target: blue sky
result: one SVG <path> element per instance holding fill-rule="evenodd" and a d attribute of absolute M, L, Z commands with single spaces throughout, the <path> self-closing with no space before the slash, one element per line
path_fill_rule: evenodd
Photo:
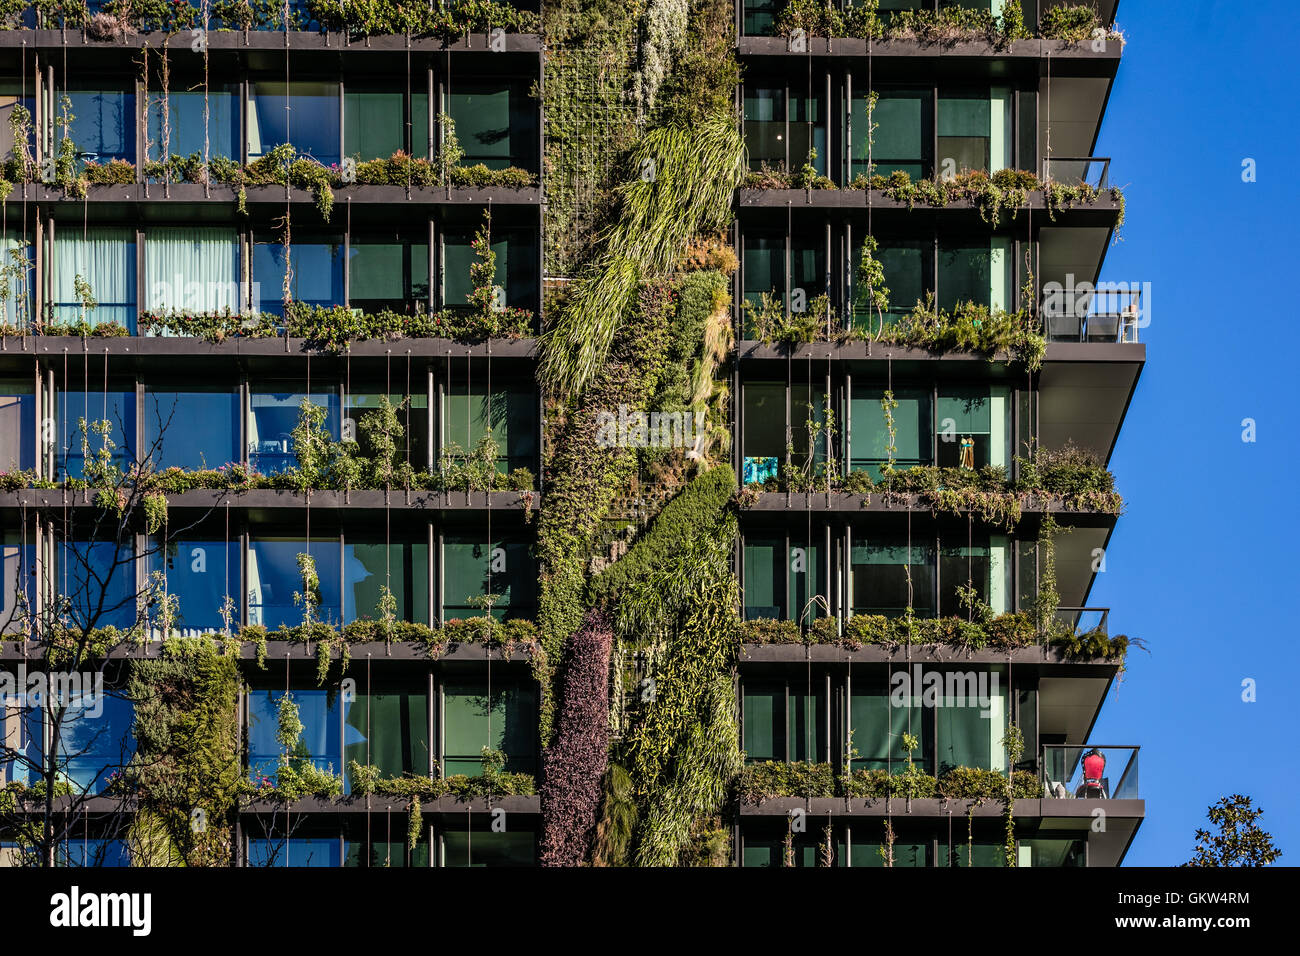
<path fill-rule="evenodd" d="M 1288 330 L 1297 323 L 1286 302 L 1300 289 L 1300 267 L 1286 251 L 1300 211 L 1294 168 L 1300 160 L 1295 34 L 1300 14 L 1289 0 L 1250 3 L 1122 1 L 1117 19 L 1128 40 L 1096 152 L 1112 158 L 1111 181 L 1126 187 L 1128 224 L 1106 258 L 1102 279 L 1152 282 L 1151 325 L 1142 330 L 1148 360 L 1110 465 L 1127 500 L 1089 604 L 1112 607 L 1111 628 L 1147 641 L 1150 653 L 1131 651 L 1125 680 L 1114 687 L 1092 736 L 1098 743 L 1141 744 L 1140 788 L 1148 812 L 1125 865 L 1169 865 L 1187 861 L 1208 804 L 1234 791 L 1252 795 L 1287 864 L 1300 866 L 1300 816 L 1291 813 L 1300 784 L 1300 622 L 1297 618 L 1300 436 L 1289 400 L 1299 377 Z M 1256 680 L 1257 702 L 1242 702 L 1242 680 Z M 1257 182 L 1242 182 L 1242 161 L 1256 160 Z M 1256 420 L 1257 441 L 1242 442 L 1244 418 Z"/>

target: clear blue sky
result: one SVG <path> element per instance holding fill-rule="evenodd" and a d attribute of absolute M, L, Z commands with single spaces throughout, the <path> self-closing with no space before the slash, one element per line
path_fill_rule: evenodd
<path fill-rule="evenodd" d="M 1125 862 L 1129 865 L 1169 865 L 1187 861 L 1208 804 L 1235 791 L 1252 796 L 1288 865 L 1300 865 L 1300 815 L 1293 813 L 1300 790 L 1300 564 L 1295 560 L 1300 539 L 1300 422 L 1290 402 L 1300 378 L 1292 331 L 1300 325 L 1291 302 L 1300 290 L 1300 264 L 1289 252 L 1300 216 L 1300 135 L 1296 118 L 1300 62 L 1294 41 L 1300 15 L 1292 0 L 1246 3 L 1121 0 L 1117 22 L 1129 38 L 1096 152 L 1112 158 L 1111 181 L 1126 187 L 1128 224 L 1106 258 L 1102 279 L 1152 282 L 1151 325 L 1142 330 L 1148 360 L 1110 465 L 1127 500 L 1089 604 L 1111 607 L 1111 630 L 1143 638 L 1151 652 L 1131 651 L 1125 680 L 1114 687 L 1093 734 L 1095 743 L 1141 744 L 1140 786 L 1148 814 Z M 1257 161 L 1257 183 L 1242 183 L 1242 160 Z M 1242 702 L 1242 680 L 1257 681 L 1257 703 Z M 1257 442 L 1242 442 L 1244 418 L 1257 422 Z"/>

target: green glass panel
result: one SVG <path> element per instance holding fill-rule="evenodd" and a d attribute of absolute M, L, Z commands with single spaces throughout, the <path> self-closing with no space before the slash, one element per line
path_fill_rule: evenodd
<path fill-rule="evenodd" d="M 532 831 L 521 831 L 496 833 L 485 830 L 479 831 L 449 830 L 443 833 L 443 866 L 456 867 L 533 866 L 536 860 L 536 839 Z"/>
<path fill-rule="evenodd" d="M 742 747 L 748 761 L 759 762 L 771 760 L 782 761 L 786 760 L 785 731 L 785 683 L 745 682 L 743 689 L 743 736 Z"/>
<path fill-rule="evenodd" d="M 463 774 L 474 776 L 482 773 L 482 749 L 486 746 L 507 754 L 506 772 L 534 772 L 536 768 L 537 706 L 536 688 L 527 685 L 493 684 L 489 699 L 487 682 L 457 682 L 445 685 L 443 706 L 443 758 L 445 776 Z"/>
<path fill-rule="evenodd" d="M 362 161 L 378 158 L 386 158 L 397 152 L 406 150 L 406 138 L 403 91 L 372 91 L 348 89 L 344 95 L 344 154 L 357 157 Z"/>
<path fill-rule="evenodd" d="M 783 596 L 780 591 L 779 554 L 784 542 L 776 539 L 747 539 L 743 548 L 744 574 L 745 613 L 747 619 L 781 618 L 781 605 Z"/>

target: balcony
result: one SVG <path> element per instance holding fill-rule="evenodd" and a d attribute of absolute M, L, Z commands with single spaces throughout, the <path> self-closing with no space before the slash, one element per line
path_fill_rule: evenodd
<path fill-rule="evenodd" d="M 1116 800 L 1139 800 L 1138 777 L 1140 747 L 1124 745 L 1045 745 L 1042 750 L 1041 773 L 1045 799 Z"/>
<path fill-rule="evenodd" d="M 1086 183 L 1095 189 L 1102 190 L 1109 188 L 1109 158 L 1089 157 L 1054 157 L 1043 160 L 1043 181 L 1069 184 Z"/>
<path fill-rule="evenodd" d="M 1053 282 L 1045 284 L 1042 311 L 1049 342 L 1119 343 L 1138 344 L 1139 329 L 1149 324 L 1149 300 L 1144 306 L 1143 293 L 1148 292 L 1147 284 L 1129 283 L 1075 283 L 1073 275 L 1067 275 L 1065 284 Z"/>
<path fill-rule="evenodd" d="M 1055 617 L 1056 623 L 1077 636 L 1097 632 L 1104 636 L 1109 636 L 1108 627 L 1109 608 L 1058 607 Z"/>

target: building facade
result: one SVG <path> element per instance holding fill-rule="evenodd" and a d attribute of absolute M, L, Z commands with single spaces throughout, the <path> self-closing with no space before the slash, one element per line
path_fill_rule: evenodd
<path fill-rule="evenodd" d="M 542 857 L 548 672 L 539 634 L 547 573 L 537 545 L 557 415 L 538 365 L 574 274 L 553 268 L 560 197 L 582 191 L 554 171 L 564 123 L 545 90 L 564 47 L 536 5 L 431 8 L 419 25 L 351 21 L 341 6 L 296 2 L 280 9 L 236 3 L 139 23 L 93 3 L 84 13 L 26 8 L 0 31 L 0 143 L 5 159 L 0 405 L 3 667 L 11 676 L 4 715 L 0 854 L 78 866 L 165 862 L 139 821 L 177 811 L 193 825 L 183 854 L 231 866 L 534 865 Z M 1145 358 L 1141 293 L 1095 288 L 1124 206 L 1094 148 L 1123 46 L 1109 2 L 1066 17 L 1026 3 L 1019 33 L 998 0 L 948 22 L 927 3 L 881 3 L 877 23 L 856 34 L 851 9 L 737 0 L 730 28 L 741 77 L 734 104 L 748 162 L 727 228 L 730 336 L 716 379 L 729 391 L 719 463 L 735 470 L 736 713 L 744 770 L 712 824 L 727 846 L 711 860 L 738 865 L 1118 865 L 1143 818 L 1135 746 L 1094 746 L 1091 732 L 1127 646 L 1088 599 L 1120 507 L 1105 467 Z M 232 710 L 200 725 L 205 740 L 232 745 L 238 773 L 197 778 L 186 801 L 168 806 L 149 767 L 167 767 L 194 700 L 175 688 L 231 669 Z M 627 734 L 647 658 L 622 647 L 609 686 L 614 741 Z M 642 464 L 635 502 L 609 515 L 610 561 L 652 521 L 661 501 Z M 652 432 L 690 462 L 696 413 L 672 421 Z M 28 676 L 62 669 L 86 682 L 33 698 Z M 608 193 L 581 199 L 596 247 Z M 50 780 L 57 780 L 53 830 L 34 835 Z M 190 640 L 206 668 L 166 678 Z M 654 45 L 648 27 L 631 38 L 635 63 Z"/>

